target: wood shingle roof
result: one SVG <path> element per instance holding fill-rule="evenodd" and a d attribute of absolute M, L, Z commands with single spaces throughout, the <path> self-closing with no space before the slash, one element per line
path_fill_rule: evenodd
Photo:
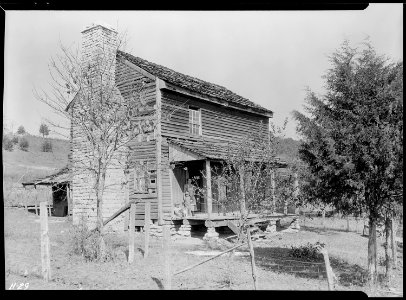
<path fill-rule="evenodd" d="M 151 74 L 169 83 L 201 94 L 220 99 L 241 107 L 248 107 L 259 113 L 263 113 L 272 114 L 273 112 L 243 97 L 238 95 L 222 86 L 204 81 L 200 79 L 187 75 L 178 72 L 166 67 L 150 62 L 146 60 L 118 50 L 117 57 L 121 57 Z"/>

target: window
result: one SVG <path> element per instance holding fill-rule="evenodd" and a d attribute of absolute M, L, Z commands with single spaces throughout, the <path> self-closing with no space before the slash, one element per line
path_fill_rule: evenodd
<path fill-rule="evenodd" d="M 137 193 L 143 193 L 147 192 L 147 175 L 145 171 L 141 169 L 135 168 L 134 171 L 134 191 Z"/>
<path fill-rule="evenodd" d="M 195 135 L 201 135 L 201 113 L 200 109 L 191 107 L 189 107 L 189 126 L 190 134 Z"/>

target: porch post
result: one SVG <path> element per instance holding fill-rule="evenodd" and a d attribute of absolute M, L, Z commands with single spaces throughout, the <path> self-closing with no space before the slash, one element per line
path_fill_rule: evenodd
<path fill-rule="evenodd" d="M 211 171 L 210 160 L 206 159 L 208 160 L 205 160 L 206 174 L 206 183 L 207 203 L 207 207 L 208 219 L 211 219 L 212 211 L 212 198 L 211 179 Z"/>
<path fill-rule="evenodd" d="M 298 175 L 295 171 L 294 176 L 294 198 L 297 199 L 299 194 L 299 186 L 298 179 Z"/>
<path fill-rule="evenodd" d="M 271 194 L 273 209 L 272 208 L 272 213 L 275 213 L 276 211 L 276 205 L 275 188 L 275 171 L 274 168 L 271 172 Z"/>
<path fill-rule="evenodd" d="M 244 166 L 240 166 L 238 172 L 239 170 L 240 183 L 239 181 L 240 187 L 240 194 L 241 192 L 240 205 L 241 217 L 243 217 L 244 218 L 246 214 L 246 209 L 245 194 L 244 175 Z"/>
<path fill-rule="evenodd" d="M 298 175 L 296 171 L 294 174 L 294 188 L 293 197 L 295 201 L 298 197 L 299 189 L 298 179 Z"/>

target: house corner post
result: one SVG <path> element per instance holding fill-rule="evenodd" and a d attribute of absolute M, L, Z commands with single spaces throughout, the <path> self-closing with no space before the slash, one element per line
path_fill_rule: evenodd
<path fill-rule="evenodd" d="M 157 77 L 155 78 L 156 94 L 156 124 L 155 128 L 156 150 L 156 172 L 157 176 L 156 183 L 158 207 L 158 224 L 163 226 L 163 218 L 164 212 L 163 214 L 162 193 L 162 147 L 161 124 L 161 80 Z"/>

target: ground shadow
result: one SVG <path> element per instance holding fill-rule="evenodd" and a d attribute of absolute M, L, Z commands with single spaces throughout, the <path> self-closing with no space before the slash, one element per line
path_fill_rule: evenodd
<path fill-rule="evenodd" d="M 164 290 L 164 287 L 161 281 L 160 279 L 159 281 L 159 279 L 155 277 L 151 277 L 152 279 L 157 285 L 160 290 Z"/>
<path fill-rule="evenodd" d="M 129 253 L 129 249 L 128 248 L 124 250 L 123 251 L 126 257 L 127 262 L 128 261 Z"/>
<path fill-rule="evenodd" d="M 316 227 L 310 227 L 301 225 L 301 230 L 304 230 L 310 232 L 316 233 L 322 235 L 338 235 L 340 231 L 340 230 L 324 228 Z M 355 233 L 354 231 L 353 233 Z"/>
<path fill-rule="evenodd" d="M 283 273 L 292 274 L 298 277 L 307 278 L 316 278 L 325 277 L 326 275 L 325 269 L 322 257 L 318 260 L 310 263 L 306 261 L 295 258 L 289 256 L 290 248 L 274 247 L 262 247 L 260 248 L 255 248 L 255 259 L 258 266 L 266 270 L 269 270 L 278 273 Z"/>
<path fill-rule="evenodd" d="M 368 271 L 360 266 L 356 264 L 351 264 L 347 262 L 340 258 L 330 255 L 329 260 L 334 273 L 337 277 L 339 284 L 343 286 L 351 286 L 349 285 L 363 286 L 367 283 L 368 275 Z"/>
<path fill-rule="evenodd" d="M 137 248 L 137 250 L 141 252 L 142 256 L 146 255 L 145 254 L 145 251 L 141 248 Z"/>
<path fill-rule="evenodd" d="M 290 248 L 274 247 L 262 247 L 260 248 L 255 248 L 255 256 L 258 267 L 278 273 L 293 274 L 295 277 L 321 279 L 326 280 L 327 276 L 324 261 L 321 254 L 315 261 L 308 261 L 290 256 Z M 330 263 L 340 285 L 345 286 L 353 285 L 364 286 L 367 278 L 367 271 L 358 265 L 349 263 L 333 256 L 330 256 Z"/>

